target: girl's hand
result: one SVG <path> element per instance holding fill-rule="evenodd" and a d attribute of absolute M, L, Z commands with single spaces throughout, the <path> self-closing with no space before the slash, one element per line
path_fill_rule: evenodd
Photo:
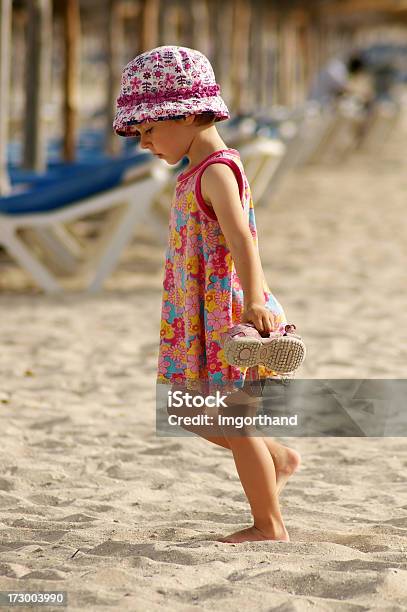
<path fill-rule="evenodd" d="M 241 322 L 244 323 L 253 323 L 260 334 L 267 335 L 277 327 L 277 323 L 275 317 L 271 311 L 267 309 L 264 305 L 256 303 L 251 303 L 244 307 Z"/>

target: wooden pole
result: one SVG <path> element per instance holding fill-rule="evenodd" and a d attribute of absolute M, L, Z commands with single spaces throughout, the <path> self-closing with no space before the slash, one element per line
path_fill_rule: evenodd
<path fill-rule="evenodd" d="M 146 51 L 158 46 L 159 34 L 159 24 L 160 4 L 160 0 L 144 0 L 141 4 L 141 12 L 140 16 L 141 24 L 141 35 L 140 46 L 141 52 Z"/>
<path fill-rule="evenodd" d="M 11 24 L 11 15 L 12 11 L 11 0 L 2 0 L 0 11 L 0 196 L 8 194 L 11 190 L 7 169 L 7 154 L 8 132 L 9 110 L 10 74 Z"/>
<path fill-rule="evenodd" d="M 27 40 L 25 91 L 26 97 L 25 101 L 24 134 L 24 147 L 23 164 L 25 168 L 32 169 L 38 172 L 44 171 L 46 167 L 46 139 L 43 110 L 49 89 L 51 35 L 52 29 L 51 0 L 32 0 L 29 4 Z"/>
<path fill-rule="evenodd" d="M 264 113 L 267 111 L 267 99 L 269 86 L 267 82 L 268 63 L 271 59 L 269 55 L 270 40 L 271 34 L 268 30 L 267 16 L 268 10 L 265 0 L 261 0 L 253 5 L 253 15 L 251 32 L 250 53 L 250 94 L 250 107 L 252 111 Z"/>
<path fill-rule="evenodd" d="M 119 93 L 120 85 L 121 63 L 122 51 L 124 36 L 123 22 L 120 7 L 120 0 L 107 0 L 105 15 L 106 17 L 108 72 L 106 102 L 107 109 L 106 118 L 106 136 L 105 140 L 107 153 L 114 155 L 119 152 L 121 143 L 119 138 L 114 133 L 112 127 L 115 111 L 115 107 L 116 99 Z"/>
<path fill-rule="evenodd" d="M 212 66 L 214 70 L 217 81 L 219 81 L 220 75 L 220 65 L 219 48 L 217 32 L 218 15 L 216 10 L 217 5 L 216 0 L 206 0 L 208 16 L 208 26 L 209 38 L 208 43 L 209 47 L 208 51 L 208 55 L 211 61 Z"/>
<path fill-rule="evenodd" d="M 295 36 L 295 27 L 290 14 L 285 12 L 281 14 L 280 18 L 279 39 L 279 96 L 278 103 L 289 107 L 295 100 L 295 63 L 296 59 Z"/>
<path fill-rule="evenodd" d="M 249 70 L 248 58 L 249 50 L 249 43 L 251 8 L 247 0 L 234 0 L 234 7 L 232 45 L 232 77 L 233 99 L 233 105 L 237 113 L 242 113 L 246 111 L 248 98 L 247 93 Z"/>
<path fill-rule="evenodd" d="M 231 112 L 233 112 L 232 87 L 231 75 L 232 53 L 233 13 L 233 0 L 224 0 L 220 5 L 219 0 L 208 0 L 209 23 L 209 27 L 211 34 L 211 39 L 210 56 L 215 73 L 217 82 L 221 84 L 221 92 Z"/>
<path fill-rule="evenodd" d="M 78 124 L 79 63 L 80 57 L 79 47 L 80 39 L 80 23 L 79 0 L 64 0 L 64 16 L 65 32 L 64 36 L 65 52 L 64 88 L 64 148 L 63 152 L 65 161 L 74 161 L 76 152 L 76 135 Z"/>
<path fill-rule="evenodd" d="M 208 6 L 206 0 L 195 0 L 191 2 L 187 0 L 186 4 L 189 8 L 190 12 L 189 19 L 186 24 L 187 29 L 191 32 L 191 36 L 190 45 L 207 56 L 210 54 L 209 33 L 209 23 Z"/>
<path fill-rule="evenodd" d="M 298 16 L 295 33 L 296 35 L 296 89 L 295 104 L 299 105 L 303 103 L 305 96 L 305 86 L 307 79 L 307 72 L 309 63 L 306 30 L 306 14 L 302 11 Z"/>
<path fill-rule="evenodd" d="M 309 56 L 310 60 L 309 65 L 307 79 L 308 77 L 307 86 L 307 94 L 309 93 L 311 85 L 322 68 L 320 54 L 320 42 L 321 32 L 320 34 L 321 26 L 317 13 L 311 13 L 310 17 L 309 26 L 307 31 L 308 39 Z"/>
<path fill-rule="evenodd" d="M 289 62 L 290 64 L 289 51 L 287 46 L 289 35 L 287 20 L 287 15 L 284 13 L 279 15 L 278 42 L 278 92 L 277 103 L 280 105 L 287 105 L 289 96 Z"/>
<path fill-rule="evenodd" d="M 278 17 L 274 6 L 270 6 L 266 0 L 265 21 L 265 35 L 263 45 L 263 51 L 265 58 L 265 76 L 262 89 L 262 106 L 268 109 L 273 105 L 277 104 L 279 92 L 279 68 L 278 25 Z"/>
<path fill-rule="evenodd" d="M 173 0 L 165 0 L 163 8 L 160 12 L 159 26 L 160 30 L 160 39 L 163 41 L 162 44 L 167 45 L 179 45 L 178 34 L 179 34 L 178 27 L 178 3 Z"/>
<path fill-rule="evenodd" d="M 193 40 L 192 19 L 192 6 L 197 0 L 192 3 L 188 0 L 176 0 L 175 8 L 177 35 L 177 45 L 193 48 L 195 44 Z"/>

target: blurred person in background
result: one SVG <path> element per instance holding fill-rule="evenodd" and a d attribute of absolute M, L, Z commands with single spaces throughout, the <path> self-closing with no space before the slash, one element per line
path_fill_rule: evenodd
<path fill-rule="evenodd" d="M 311 86 L 308 98 L 310 100 L 319 102 L 322 105 L 329 104 L 340 96 L 344 92 L 348 77 L 348 72 L 345 62 L 339 58 L 332 58 L 320 71 L 316 76 Z"/>
<path fill-rule="evenodd" d="M 349 59 L 347 63 L 347 68 L 348 76 L 345 88 L 343 94 L 350 96 L 359 103 L 362 108 L 368 111 L 371 107 L 375 96 L 375 90 L 373 77 L 367 63 L 361 54 L 353 54 Z"/>
<path fill-rule="evenodd" d="M 318 74 L 312 83 L 308 99 L 319 102 L 322 105 L 332 103 L 343 97 L 348 95 L 353 97 L 363 106 L 369 105 L 374 97 L 374 87 L 373 80 L 362 54 L 358 53 L 354 53 L 346 60 L 339 58 L 332 58 Z"/>

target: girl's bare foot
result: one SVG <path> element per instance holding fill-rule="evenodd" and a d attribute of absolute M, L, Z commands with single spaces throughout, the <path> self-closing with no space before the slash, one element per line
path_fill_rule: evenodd
<path fill-rule="evenodd" d="M 275 450 L 275 442 L 267 438 L 264 438 L 266 444 L 273 458 L 276 474 L 277 495 L 279 495 L 289 479 L 299 467 L 301 463 L 301 458 L 298 452 L 285 446 L 279 445 L 278 451 Z"/>
<path fill-rule="evenodd" d="M 238 531 L 218 540 L 223 543 L 241 543 L 250 541 L 279 541 L 290 542 L 288 533 L 284 526 L 277 535 L 275 531 L 264 532 L 253 526 L 252 527 Z"/>

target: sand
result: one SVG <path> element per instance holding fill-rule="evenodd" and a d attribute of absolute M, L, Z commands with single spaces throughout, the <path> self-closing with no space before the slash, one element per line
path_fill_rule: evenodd
<path fill-rule="evenodd" d="M 404 438 L 293 438 L 284 440 L 301 453 L 304 463 L 282 494 L 281 503 L 291 543 L 265 542 L 230 545 L 216 542 L 216 537 L 250 524 L 250 513 L 229 452 L 195 438 L 156 438 L 154 421 L 155 373 L 160 311 L 163 247 L 144 238 L 141 231 L 102 294 L 91 297 L 75 293 L 58 297 L 43 296 L 3 255 L 1 265 L 0 425 L 3 437 L 0 452 L 0 520 L 1 526 L 0 591 L 66 590 L 71 610 L 244 610 L 291 612 L 307 610 L 399 612 L 407 609 L 407 450 Z M 379 151 L 357 154 L 337 167 L 312 167 L 292 172 L 269 207 L 257 209 L 262 258 L 268 282 L 307 342 L 308 356 L 299 376 L 313 378 L 405 378 L 407 373 L 405 271 L 406 265 L 404 125 L 400 124 L 391 141 Z"/>

